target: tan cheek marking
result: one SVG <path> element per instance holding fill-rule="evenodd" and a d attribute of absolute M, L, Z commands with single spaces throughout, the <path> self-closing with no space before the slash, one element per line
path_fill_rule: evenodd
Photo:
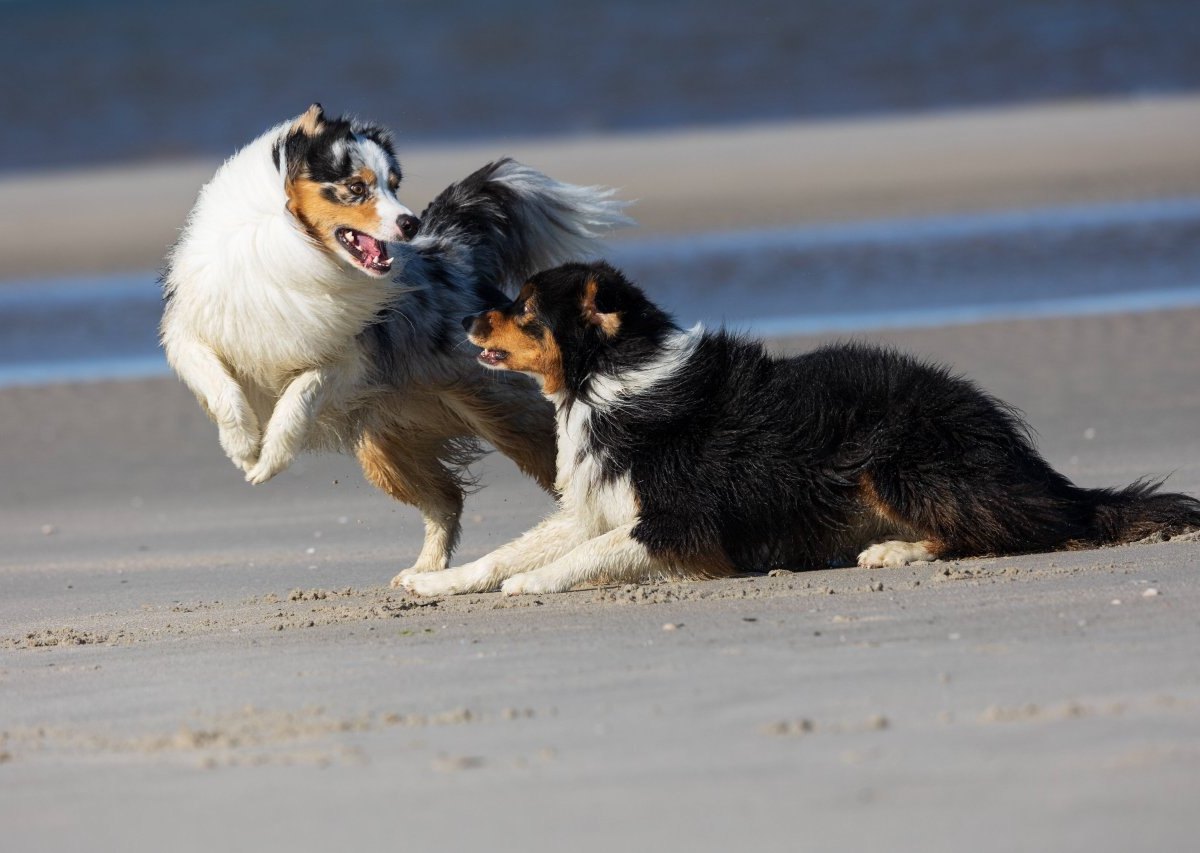
<path fill-rule="evenodd" d="M 547 394 L 554 394 L 560 392 L 565 386 L 565 377 L 561 352 L 550 331 L 546 330 L 544 334 L 539 351 L 539 368 L 538 373 L 543 377 L 543 391 Z"/>
<path fill-rule="evenodd" d="M 322 184 L 303 178 L 298 178 L 288 182 L 285 188 L 288 199 L 288 208 L 305 226 L 308 231 L 328 247 L 334 246 L 336 242 L 334 231 L 340 227 L 347 227 L 376 236 L 379 230 L 379 217 L 375 204 L 343 205 L 324 196 Z"/>

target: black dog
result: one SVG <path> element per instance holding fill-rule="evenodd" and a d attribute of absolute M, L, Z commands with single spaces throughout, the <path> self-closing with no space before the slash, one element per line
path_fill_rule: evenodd
<path fill-rule="evenodd" d="M 919 560 L 1077 548 L 1132 541 L 1158 530 L 1171 533 L 1200 526 L 1200 501 L 1142 481 L 1120 490 L 1077 487 L 1040 457 L 1019 414 L 969 381 L 903 354 L 866 345 L 832 345 L 794 358 L 772 358 L 760 344 L 723 332 L 683 331 L 618 271 L 604 264 L 570 264 L 534 276 L 510 306 L 468 319 L 466 324 L 484 365 L 534 374 L 557 409 L 559 512 L 517 540 L 470 565 L 442 573 L 412 575 L 403 584 L 424 595 L 501 588 L 508 593 L 558 591 L 601 579 L 632 581 L 663 575 L 711 576 L 781 566 L 812 568 L 851 558 L 866 567 L 897 566 Z"/>

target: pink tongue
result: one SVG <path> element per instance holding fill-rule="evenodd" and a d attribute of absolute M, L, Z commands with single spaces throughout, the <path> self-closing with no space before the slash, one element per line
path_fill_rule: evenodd
<path fill-rule="evenodd" d="M 356 233 L 356 243 L 358 247 L 363 254 L 365 260 L 372 262 L 378 262 L 381 256 L 381 248 L 378 241 L 366 234 Z"/>

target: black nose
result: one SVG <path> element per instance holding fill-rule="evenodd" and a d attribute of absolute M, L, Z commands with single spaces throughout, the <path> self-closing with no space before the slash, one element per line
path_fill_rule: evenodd
<path fill-rule="evenodd" d="M 420 223 L 418 218 L 409 214 L 405 214 L 397 217 L 397 225 L 404 239 L 409 240 L 417 233 Z"/>
<path fill-rule="evenodd" d="M 462 325 L 465 331 L 469 332 L 474 324 L 475 318 L 473 315 L 465 317 L 462 321 Z"/>

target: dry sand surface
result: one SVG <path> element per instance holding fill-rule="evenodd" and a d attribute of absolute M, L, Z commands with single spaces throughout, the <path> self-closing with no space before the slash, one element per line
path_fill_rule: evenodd
<path fill-rule="evenodd" d="M 250 488 L 220 455 L 212 428 L 177 382 L 157 381 L 0 390 L 0 781 L 0 818 L 6 850 L 409 849 L 644 850 L 1071 850 L 1188 849 L 1200 828 L 1194 797 L 1200 773 L 1200 543 L 1193 537 L 1095 551 L 936 563 L 895 570 L 836 569 L 709 582 L 592 589 L 554 596 L 411 600 L 384 585 L 419 549 L 418 517 L 368 488 L 348 459 L 308 457 L 265 487 Z M 956 365 L 1027 412 L 1051 461 L 1083 485 L 1121 484 L 1145 473 L 1173 473 L 1173 487 L 1200 493 L 1200 310 L 1010 323 L 872 335 Z M 503 461 L 489 460 L 481 471 L 487 486 L 469 502 L 462 558 L 473 558 L 532 524 L 550 505 Z M 815 339 L 777 341 L 781 349 L 809 347 Z"/>
<path fill-rule="evenodd" d="M 786 224 L 1191 195 L 1200 193 L 1200 97 L 1175 97 L 1063 103 L 831 122 L 777 123 L 731 129 L 704 129 L 548 141 L 516 139 L 477 145 L 401 147 L 406 177 L 402 197 L 418 210 L 443 187 L 497 156 L 512 155 L 565 181 L 619 186 L 623 198 L 637 199 L 638 234 L 759 227 Z M 205 161 L 30 174 L 0 178 L 0 280 L 154 269 L 175 237 L 200 188 L 218 164 Z M 52 247 L 27 236 L 41 233 L 70 234 L 69 247 Z"/>

